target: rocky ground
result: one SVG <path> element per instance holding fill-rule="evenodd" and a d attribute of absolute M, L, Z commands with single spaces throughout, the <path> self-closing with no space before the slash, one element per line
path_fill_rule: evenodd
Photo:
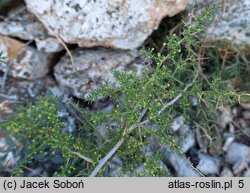
<path fill-rule="evenodd" d="M 183 0 L 176 3 L 169 1 L 158 1 L 154 0 L 144 1 L 130 0 L 123 4 L 119 1 L 108 1 L 101 0 L 97 6 L 94 2 L 71 0 L 62 1 L 57 0 L 54 6 L 52 0 L 42 1 L 25 0 L 11 1 L 0 1 L 1 10 L 0 27 L 0 50 L 6 60 L 0 63 L 0 121 L 10 118 L 20 104 L 33 101 L 48 92 L 56 96 L 62 96 L 66 100 L 72 96 L 77 100 L 83 101 L 87 93 L 96 88 L 106 80 L 114 81 L 110 70 L 115 69 L 124 69 L 128 72 L 136 70 L 138 77 L 144 68 L 143 61 L 146 59 L 139 55 L 139 48 L 148 40 L 151 33 L 156 30 L 164 17 L 168 16 L 172 17 L 185 9 L 191 14 L 195 14 L 208 5 L 215 5 L 216 9 L 214 22 L 209 27 L 205 38 L 211 41 L 224 42 L 237 45 L 239 49 L 246 50 L 250 42 L 249 22 L 250 4 L 247 0 L 221 2 L 209 0 L 205 1 L 191 1 Z M 161 162 L 164 169 L 176 176 L 221 176 L 225 177 L 238 176 L 250 176 L 249 166 L 250 162 L 250 103 L 246 102 L 234 107 L 222 107 L 217 120 L 216 135 L 216 141 L 212 138 L 201 125 L 190 126 L 181 115 L 175 118 L 172 125 L 172 130 L 181 136 L 178 143 L 184 150 L 186 157 L 181 157 L 166 145 L 165 150 L 166 154 Z M 5 151 L 11 149 L 11 145 L 4 137 L 9 134 L 0 127 L 0 176 L 9 175 L 10 169 L 19 159 L 17 150 Z M 67 119 L 66 127 L 70 131 L 75 130 L 78 121 L 74 114 L 66 110 L 58 113 Z M 110 162 L 109 176 L 117 176 L 123 163 L 116 155 Z M 36 172 L 30 171 L 27 176 L 36 176 L 39 171 L 39 167 Z M 139 173 L 145 170 L 143 164 L 135 170 Z M 195 2 L 197 7 L 194 11 L 191 5 Z M 146 153 L 150 155 L 153 150 L 148 148 Z M 113 108 L 106 104 L 105 109 Z M 193 99 L 193 106 L 198 102 Z"/>

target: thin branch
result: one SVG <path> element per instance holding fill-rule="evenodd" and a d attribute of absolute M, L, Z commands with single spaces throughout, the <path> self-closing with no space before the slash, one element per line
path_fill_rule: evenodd
<path fill-rule="evenodd" d="M 85 124 L 81 117 L 77 116 L 79 115 L 74 111 L 74 109 L 67 105 L 67 107 L 68 111 L 73 115 L 71 116 L 75 116 L 73 117 L 77 119 L 75 120 L 78 120 L 83 126 Z"/>
<path fill-rule="evenodd" d="M 116 144 L 108 153 L 103 159 L 101 159 L 99 163 L 90 175 L 90 177 L 94 177 L 98 174 L 101 169 L 105 164 L 114 154 L 120 147 L 123 143 L 125 139 L 125 135 L 122 136 L 122 137 Z M 141 113 L 137 120 L 137 123 L 139 123 L 142 119 L 143 117 L 146 113 L 148 109 L 146 107 Z M 128 129 L 127 133 L 129 133 L 134 129 L 139 126 L 138 125 L 138 124 L 133 124 L 135 125 L 131 125 Z"/>
<path fill-rule="evenodd" d="M 186 159 L 186 160 L 192 169 L 198 173 L 201 177 L 205 177 L 205 176 L 200 170 L 193 166 L 194 165 L 190 162 L 190 158 Z"/>
<path fill-rule="evenodd" d="M 32 172 L 37 175 L 41 177 L 46 177 L 33 169 L 26 166 L 22 166 L 23 168 L 31 172 Z"/>
<path fill-rule="evenodd" d="M 93 161 L 89 158 L 83 155 L 78 152 L 72 151 L 71 150 L 67 148 L 68 151 L 73 154 L 88 162 L 93 163 Z"/>
<path fill-rule="evenodd" d="M 165 112 L 165 109 L 172 105 L 182 97 L 183 93 L 187 91 L 190 87 L 192 87 L 199 75 L 199 71 L 198 71 L 195 76 L 193 80 L 187 85 L 186 86 L 174 99 L 164 105 L 160 111 L 159 110 L 158 115 L 162 113 L 164 110 Z"/>
<path fill-rule="evenodd" d="M 199 71 L 198 71 L 195 76 L 193 80 L 187 85 L 186 86 L 176 97 L 169 102 L 165 104 L 164 105 L 161 110 L 157 113 L 159 115 L 160 114 L 170 106 L 174 104 L 182 97 L 183 93 L 187 91 L 195 82 L 199 75 Z M 145 120 L 139 124 L 139 126 L 143 125 L 149 122 L 149 120 L 147 119 Z"/>
<path fill-rule="evenodd" d="M 65 49 L 69 56 L 71 63 L 74 69 L 74 59 L 69 49 L 62 39 L 58 36 L 56 32 L 55 32 L 50 29 L 50 33 L 51 31 L 52 33 L 56 38 L 59 42 L 59 43 L 63 44 L 62 45 Z"/>
<path fill-rule="evenodd" d="M 119 148 L 122 144 L 124 142 L 124 138 L 121 138 L 117 143 L 105 157 L 101 160 L 100 161 L 96 168 L 93 171 L 90 175 L 89 177 L 94 177 L 98 174 L 101 169 L 105 164 L 114 154 Z"/>

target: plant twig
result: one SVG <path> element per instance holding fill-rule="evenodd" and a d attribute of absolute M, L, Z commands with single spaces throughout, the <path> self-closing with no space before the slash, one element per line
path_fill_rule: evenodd
<path fill-rule="evenodd" d="M 187 158 L 186 160 L 187 162 L 193 170 L 197 172 L 201 177 L 205 177 L 205 176 L 200 170 L 193 166 L 194 165 L 190 162 L 190 158 Z"/>
<path fill-rule="evenodd" d="M 99 163 L 90 175 L 90 177 L 95 177 L 101 169 L 105 164 L 114 154 L 119 148 L 123 143 L 125 139 L 125 135 L 122 136 L 122 137 L 116 144 L 108 153 L 103 159 L 101 159 Z M 142 119 L 143 117 L 146 113 L 148 109 L 146 107 L 141 113 L 137 120 L 137 123 L 139 123 Z M 127 133 L 129 133 L 134 129 L 139 126 L 138 125 L 138 124 L 133 124 L 135 125 L 131 125 L 128 129 Z"/>
<path fill-rule="evenodd" d="M 182 97 L 183 93 L 187 91 L 195 82 L 199 75 L 199 72 L 197 72 L 193 80 L 187 85 L 186 86 L 176 97 L 169 102 L 165 104 L 164 105 L 161 110 L 157 113 L 159 115 L 160 114 L 170 106 L 174 104 Z M 140 123 L 139 125 L 143 125 L 149 122 L 149 121 L 147 118 L 146 120 Z"/>
<path fill-rule="evenodd" d="M 93 161 L 89 158 L 83 155 L 78 152 L 72 151 L 68 148 L 67 149 L 68 151 L 73 154 L 88 162 L 93 163 Z"/>
<path fill-rule="evenodd" d="M 174 99 L 164 105 L 160 111 L 159 110 L 158 115 L 162 113 L 164 110 L 165 112 L 165 109 L 172 105 L 182 97 L 183 93 L 187 91 L 191 86 L 192 88 L 192 86 L 195 82 L 199 75 L 199 72 L 197 72 L 193 80 L 187 85 L 186 86 Z"/>
<path fill-rule="evenodd" d="M 22 166 L 23 168 L 41 177 L 46 177 L 33 169 L 30 168 L 26 166 Z"/>

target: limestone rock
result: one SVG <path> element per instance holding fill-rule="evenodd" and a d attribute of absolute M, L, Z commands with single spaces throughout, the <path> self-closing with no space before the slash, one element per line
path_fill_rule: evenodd
<path fill-rule="evenodd" d="M 63 47 L 56 38 L 52 37 L 49 36 L 46 29 L 43 25 L 34 15 L 27 11 L 27 8 L 24 6 L 18 6 L 18 7 L 10 11 L 4 20 L 0 22 L 0 34 L 8 36 L 15 37 L 19 38 L 23 40 L 35 41 L 37 48 L 39 51 L 41 50 L 49 53 L 58 52 L 64 49 Z"/>
<path fill-rule="evenodd" d="M 153 30 L 157 28 L 162 18 L 166 16 L 173 16 L 186 8 L 187 0 L 135 0 L 129 0 L 125 1 L 121 0 L 94 0 L 92 1 L 86 0 L 26 0 L 25 1 L 29 10 L 37 16 L 51 33 L 51 35 L 56 34 L 60 37 L 67 43 L 77 44 L 82 47 L 102 46 L 125 49 L 133 49 L 140 46 L 147 37 L 151 34 Z"/>
<path fill-rule="evenodd" d="M 194 0 L 191 2 L 195 2 L 195 12 L 197 13 L 201 11 L 208 6 L 212 6 L 215 7 L 215 16 L 211 25 L 208 27 L 206 35 L 207 35 L 207 39 L 214 41 L 219 41 L 228 43 L 235 45 L 240 45 L 244 47 L 249 46 L 250 42 L 250 30 L 249 26 L 250 8 L 250 0 L 240 0 L 236 1 L 232 0 L 223 1 L 211 0 Z"/>
<path fill-rule="evenodd" d="M 83 99 L 91 90 L 95 89 L 100 85 L 106 80 L 113 82 L 112 69 L 128 69 L 127 73 L 132 70 L 133 70 L 139 73 L 144 66 L 141 64 L 129 64 L 134 60 L 137 55 L 137 52 L 116 50 L 102 49 L 77 49 L 72 51 L 72 55 L 74 59 L 74 67 L 71 63 L 69 57 L 62 57 L 61 59 L 55 67 L 54 74 L 62 90 L 67 93 Z"/>
<path fill-rule="evenodd" d="M 30 79 L 30 80 L 42 77 L 48 73 L 50 60 L 50 55 L 39 52 L 33 48 L 28 46 L 25 44 L 21 42 L 14 39 L 12 39 L 6 36 L 1 36 L 0 34 L 0 49 L 3 53 L 3 56 L 7 58 L 6 59 L 7 63 L 0 63 L 0 70 L 4 72 L 6 72 L 13 77 L 17 78 Z"/>

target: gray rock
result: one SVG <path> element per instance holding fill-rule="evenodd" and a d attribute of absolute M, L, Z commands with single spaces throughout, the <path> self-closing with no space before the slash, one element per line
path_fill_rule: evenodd
<path fill-rule="evenodd" d="M 84 0 L 25 0 L 28 9 L 40 19 L 46 28 L 50 31 L 51 35 L 56 34 L 67 43 L 72 43 L 77 44 L 82 47 L 102 46 L 125 49 L 134 49 L 140 46 L 147 37 L 151 34 L 153 30 L 157 28 L 162 18 L 166 16 L 172 16 L 185 9 L 188 0 L 159 0 L 129 0 L 125 1 L 119 0 L 109 0 L 111 1 L 101 0 L 92 1 Z"/>
<path fill-rule="evenodd" d="M 134 71 L 139 74 L 143 66 L 142 64 L 131 64 L 137 55 L 137 52 L 115 50 L 103 49 L 77 49 L 72 51 L 72 55 L 74 59 L 74 67 L 71 63 L 69 58 L 65 56 L 58 63 L 55 68 L 54 73 L 57 80 L 62 90 L 67 93 L 75 96 L 79 98 L 85 98 L 90 91 L 97 88 L 107 80 L 114 82 L 114 79 L 112 75 L 112 70 L 116 69 L 117 70 L 123 69 L 129 72 Z"/>
<path fill-rule="evenodd" d="M 250 120 L 250 111 L 244 111 L 242 114 L 243 118 L 246 119 Z"/>
<path fill-rule="evenodd" d="M 234 176 L 233 172 L 227 167 L 224 167 L 220 175 L 220 177 L 234 177 Z"/>
<path fill-rule="evenodd" d="M 192 131 L 188 125 L 183 125 L 178 131 L 179 136 L 178 141 L 178 143 L 182 149 L 182 150 L 185 154 L 190 148 L 194 146 L 196 141 L 195 139 L 195 135 L 193 131 Z"/>
<path fill-rule="evenodd" d="M 183 157 L 182 157 L 179 155 L 167 145 L 165 145 L 163 152 L 164 150 L 163 158 L 164 156 L 164 161 L 170 164 L 175 170 L 177 178 L 178 177 L 197 177 L 201 176 L 200 173 L 199 173 L 194 169 L 189 161 Z"/>
<path fill-rule="evenodd" d="M 229 147 L 227 151 L 226 158 L 227 163 L 232 164 L 233 166 L 233 170 L 234 174 L 238 175 L 244 170 L 247 168 L 248 168 L 248 164 L 250 163 L 250 147 L 247 146 L 243 144 L 235 142 L 233 142 Z"/>
<path fill-rule="evenodd" d="M 225 134 L 227 138 L 226 139 L 222 149 L 225 151 L 228 151 L 228 149 L 233 142 L 234 142 L 235 138 L 233 135 L 227 135 Z"/>
<path fill-rule="evenodd" d="M 244 103 L 240 103 L 240 105 L 243 109 L 248 110 L 250 110 L 250 103 L 244 102 L 246 103 L 242 102 Z"/>
<path fill-rule="evenodd" d="M 0 120 L 6 119 L 10 117 L 15 111 L 17 107 L 18 106 L 23 103 L 27 102 L 31 102 L 33 100 L 38 96 L 45 94 L 46 90 L 46 80 L 44 79 L 37 79 L 33 81 L 22 80 L 18 80 L 11 78 L 9 78 L 6 82 L 5 89 L 0 94 Z"/>
<path fill-rule="evenodd" d="M 250 0 L 237 0 L 239 1 L 231 0 L 224 1 L 210 0 L 193 0 L 196 6 L 195 8 L 195 12 L 200 12 L 204 8 L 211 5 L 215 6 L 215 13 L 213 21 L 211 25 L 207 29 L 207 39 L 213 41 L 221 41 L 226 43 L 229 42 L 234 45 L 246 46 L 250 44 L 250 30 L 249 26 L 250 8 Z"/>
<path fill-rule="evenodd" d="M 134 172 L 137 176 L 141 176 L 139 175 L 144 176 L 148 176 L 146 173 L 146 169 L 145 165 L 141 163 L 135 170 Z M 131 173 L 130 176 L 133 176 L 135 174 Z"/>
<path fill-rule="evenodd" d="M 180 116 L 177 116 L 174 120 L 171 126 L 171 128 L 174 132 L 178 131 L 181 127 L 182 125 L 183 127 L 184 122 L 184 118 L 181 114 Z"/>
<path fill-rule="evenodd" d="M 59 42 L 56 38 L 52 37 L 49 36 L 46 29 L 43 25 L 34 15 L 27 11 L 27 8 L 24 6 L 18 6 L 18 7 L 10 11 L 6 17 L 5 20 L 0 22 L 0 34 L 8 36 L 20 38 L 20 39 L 25 40 L 35 41 L 38 50 L 41 51 L 45 52 L 50 53 L 58 52 L 64 49 L 64 48 Z"/>
<path fill-rule="evenodd" d="M 201 153 L 199 153 L 199 162 L 196 168 L 200 170 L 203 174 L 208 175 L 218 175 L 219 173 L 219 171 L 221 163 L 220 159 L 213 157 L 207 154 Z"/>
<path fill-rule="evenodd" d="M 233 121 L 233 117 L 232 112 L 230 107 L 220 107 L 221 114 L 222 115 L 218 116 L 217 123 L 220 127 L 224 129 L 228 125 Z"/>
<path fill-rule="evenodd" d="M 45 29 L 40 21 L 38 21 L 34 15 L 28 12 L 25 6 L 20 6 L 16 8 L 12 10 L 11 10 L 5 18 L 5 20 L 0 22 L 0 34 L 19 38 L 23 40 L 33 40 L 37 38 L 46 36 L 47 34 L 46 29 Z"/>
<path fill-rule="evenodd" d="M 199 102 L 197 97 L 195 96 L 190 96 L 189 99 L 190 100 L 192 105 L 194 106 L 198 106 Z"/>
<path fill-rule="evenodd" d="M 121 173 L 120 172 L 123 165 L 123 163 L 121 159 L 117 156 L 114 156 L 110 162 L 109 162 L 108 166 L 109 170 L 109 174 L 107 174 L 111 177 L 117 177 L 121 175 Z"/>
<path fill-rule="evenodd" d="M 244 177 L 250 177 L 250 169 L 249 169 L 244 173 Z"/>
<path fill-rule="evenodd" d="M 61 43 L 59 43 L 57 39 L 52 37 L 50 37 L 41 39 L 37 38 L 35 39 L 36 45 L 38 50 L 41 51 L 48 53 L 52 53 L 59 52 L 65 49 L 64 48 Z"/>
<path fill-rule="evenodd" d="M 12 39 L 6 36 L 1 36 L 0 34 L 0 49 L 3 53 L 3 56 L 6 57 L 6 63 L 0 63 L 0 70 L 4 72 L 8 71 L 8 75 L 12 76 L 12 77 L 32 80 L 38 78 L 45 76 L 49 70 L 50 63 L 51 59 L 51 55 L 46 54 L 41 52 L 39 52 L 33 48 L 28 46 L 25 44 L 14 39 Z"/>
<path fill-rule="evenodd" d="M 20 158 L 17 153 L 14 152 L 17 151 L 19 150 L 11 150 L 14 148 L 13 145 L 17 141 L 13 138 L 10 140 L 12 140 L 12 146 L 10 146 L 11 143 L 8 143 L 6 139 L 2 136 L 0 134 L 0 167 L 2 167 L 2 170 L 9 171 L 11 171 L 11 167 L 12 169 L 16 164 L 17 162 Z"/>

